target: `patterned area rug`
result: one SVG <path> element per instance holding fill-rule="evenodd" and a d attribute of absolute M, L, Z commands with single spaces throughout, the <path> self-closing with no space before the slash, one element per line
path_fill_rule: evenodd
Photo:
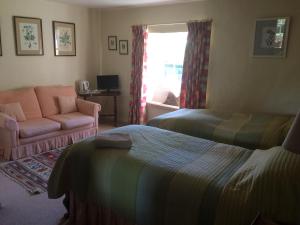
<path fill-rule="evenodd" d="M 54 166 L 56 161 L 62 152 L 64 148 L 62 149 L 58 149 L 39 154 L 34 156 L 21 159 L 0 164 L 0 171 L 5 175 L 22 186 L 31 194 L 39 194 L 47 191 L 47 183 L 52 170 Z"/>

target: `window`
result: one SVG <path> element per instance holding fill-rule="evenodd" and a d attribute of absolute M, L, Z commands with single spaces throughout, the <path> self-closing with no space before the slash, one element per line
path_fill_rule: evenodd
<path fill-rule="evenodd" d="M 149 32 L 147 48 L 148 59 L 147 60 L 147 72 L 146 81 L 147 83 L 149 100 L 152 101 L 172 105 L 178 105 L 178 101 L 180 93 L 181 85 L 181 81 L 183 69 L 183 63 L 187 36 L 187 32 L 158 33 Z M 173 96 L 173 100 L 170 101 L 170 96 Z M 176 100 L 175 103 L 174 96 Z"/>

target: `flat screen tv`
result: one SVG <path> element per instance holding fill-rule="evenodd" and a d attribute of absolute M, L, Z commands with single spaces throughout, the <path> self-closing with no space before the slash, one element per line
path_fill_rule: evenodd
<path fill-rule="evenodd" d="M 119 87 L 119 76 L 117 75 L 98 75 L 97 78 L 97 89 L 100 90 L 104 90 L 109 91 L 113 89 L 118 89 Z"/>

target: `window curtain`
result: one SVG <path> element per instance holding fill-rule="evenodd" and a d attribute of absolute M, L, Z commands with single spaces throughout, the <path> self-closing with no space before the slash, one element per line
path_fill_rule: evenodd
<path fill-rule="evenodd" d="M 146 49 L 148 34 L 147 26 L 142 25 L 132 26 L 133 41 L 132 42 L 132 67 L 131 78 L 130 91 L 131 99 L 129 105 L 130 108 L 129 113 L 129 124 L 142 124 L 146 122 L 146 96 L 147 88 L 144 77 L 145 72 L 147 68 L 147 56 Z"/>
<path fill-rule="evenodd" d="M 191 22 L 187 23 L 188 29 L 188 34 L 183 69 L 181 89 L 180 100 L 180 108 L 190 108 L 194 109 L 201 108 L 206 108 L 206 99 L 207 81 L 208 73 L 209 55 L 210 45 L 211 31 L 212 21 L 207 21 L 203 22 Z"/>

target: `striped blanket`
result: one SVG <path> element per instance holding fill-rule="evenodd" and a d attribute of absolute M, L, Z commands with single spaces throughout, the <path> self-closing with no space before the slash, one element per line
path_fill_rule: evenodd
<path fill-rule="evenodd" d="M 281 145 L 295 117 L 278 115 L 258 114 L 228 113 L 222 113 L 204 109 L 181 109 L 174 112 L 164 114 L 153 119 L 148 122 L 148 125 L 160 128 L 182 133 L 223 143 L 236 145 L 250 149 L 267 149 L 272 147 Z"/>
<path fill-rule="evenodd" d="M 284 200 L 279 198 L 278 192 L 284 197 L 282 190 L 292 188 L 295 199 L 288 198 L 289 210 L 295 207 L 299 209 L 299 179 L 296 180 L 296 171 L 300 171 L 300 157 L 292 157 L 292 153 L 276 149 L 269 154 L 258 153 L 240 147 L 222 144 L 182 134 L 156 128 L 144 126 L 127 126 L 109 131 L 109 133 L 124 133 L 130 135 L 133 145 L 130 151 L 113 149 L 96 149 L 93 138 L 72 146 L 65 151 L 58 160 L 50 177 L 48 185 L 48 193 L 50 198 L 57 198 L 71 191 L 76 193 L 82 201 L 92 201 L 112 210 L 134 224 L 143 225 L 245 225 L 250 224 L 258 210 L 284 222 L 294 222 L 298 213 L 294 210 L 277 215 L 280 205 Z M 278 177 L 278 191 L 266 193 L 261 192 L 276 185 L 271 179 L 273 175 L 268 179 L 269 171 L 253 165 L 261 158 L 262 165 L 270 165 L 272 169 L 278 161 L 284 165 L 284 169 L 278 169 L 279 173 L 286 173 L 285 169 L 291 170 L 296 181 L 289 188 L 288 176 L 281 181 Z M 260 171 L 266 171 L 265 178 L 258 175 Z M 256 178 L 260 179 L 259 185 L 255 186 Z M 281 154 L 272 161 L 274 154 Z M 267 196 L 265 202 L 263 196 Z M 285 159 L 289 162 L 287 166 Z M 270 198 L 274 198 L 269 203 Z M 236 212 L 241 210 L 241 214 Z"/>

